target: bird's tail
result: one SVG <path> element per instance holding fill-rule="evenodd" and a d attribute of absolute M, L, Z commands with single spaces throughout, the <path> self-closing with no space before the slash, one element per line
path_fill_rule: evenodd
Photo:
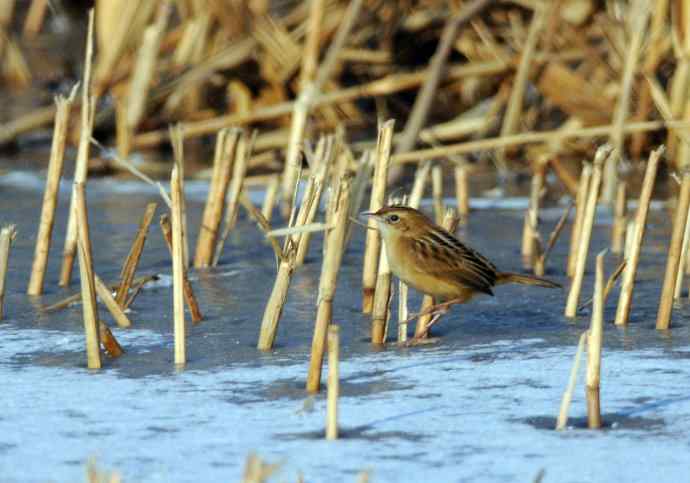
<path fill-rule="evenodd" d="M 530 285 L 548 288 L 561 288 L 561 285 L 546 279 L 530 275 L 507 272 L 503 272 L 498 274 L 496 283 L 498 284 L 515 283 L 525 285 Z"/>

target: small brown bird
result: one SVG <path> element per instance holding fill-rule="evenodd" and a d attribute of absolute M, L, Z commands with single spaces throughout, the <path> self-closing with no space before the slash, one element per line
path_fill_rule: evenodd
<path fill-rule="evenodd" d="M 484 256 L 462 243 L 453 235 L 433 222 L 418 210 L 403 206 L 388 206 L 374 213 L 366 212 L 362 215 L 374 217 L 381 234 L 392 273 L 408 285 L 425 294 L 433 296 L 437 302 L 444 301 L 436 307 L 443 306 L 447 309 L 450 305 L 468 302 L 477 292 L 493 296 L 492 287 L 499 284 L 514 283 L 551 288 L 559 288 L 560 284 L 533 276 L 507 272 L 501 272 Z"/>

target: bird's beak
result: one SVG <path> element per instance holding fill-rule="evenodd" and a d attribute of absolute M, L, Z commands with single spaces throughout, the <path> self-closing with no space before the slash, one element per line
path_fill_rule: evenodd
<path fill-rule="evenodd" d="M 360 213 L 360 217 L 364 217 L 367 218 L 371 217 L 375 217 L 378 215 L 374 212 L 366 211 Z"/>

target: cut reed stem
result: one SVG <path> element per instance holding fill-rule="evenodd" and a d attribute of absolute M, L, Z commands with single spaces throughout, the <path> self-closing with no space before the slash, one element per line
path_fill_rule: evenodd
<path fill-rule="evenodd" d="M 588 425 L 590 429 L 597 429 L 601 427 L 600 389 L 601 356 L 602 350 L 604 315 L 604 258 L 606 249 L 597 255 L 594 294 L 591 322 L 587 340 L 587 357 L 586 390 Z"/>
<path fill-rule="evenodd" d="M 614 209 L 614 217 L 612 231 L 611 251 L 615 254 L 620 254 L 623 252 L 625 239 L 627 216 L 627 182 L 624 180 L 619 180 L 616 190 L 616 193 Z"/>
<path fill-rule="evenodd" d="M 262 205 L 261 212 L 266 221 L 270 223 L 274 210 L 277 197 L 280 187 L 280 175 L 273 175 L 270 179 L 266 188 L 264 200 Z"/>
<path fill-rule="evenodd" d="M 552 250 L 559 238 L 563 230 L 572 210 L 573 205 L 572 201 L 564 211 L 550 235 L 545 248 L 537 257 L 534 264 L 534 272 L 536 276 L 544 276 L 546 262 Z"/>
<path fill-rule="evenodd" d="M 185 171 L 184 167 L 185 163 L 184 152 L 184 137 L 183 126 L 180 124 L 170 126 L 170 135 L 174 156 L 174 162 L 177 167 L 177 181 L 179 184 L 179 196 L 180 222 L 182 238 L 183 267 L 189 267 L 189 250 L 188 233 L 186 209 L 186 199 L 184 195 L 185 177 Z M 173 228 L 173 239 L 175 237 Z"/>
<path fill-rule="evenodd" d="M 264 351 L 270 350 L 273 346 L 277 332 L 280 317 L 286 300 L 293 268 L 292 263 L 288 260 L 281 260 L 272 291 L 269 297 L 262 321 L 259 338 L 257 345 L 258 349 Z"/>
<path fill-rule="evenodd" d="M 247 167 L 247 163 L 251 150 L 251 141 L 248 140 L 246 133 L 242 132 L 239 137 L 235 153 L 232 176 L 229 187 L 229 191 L 227 205 L 225 213 L 224 228 L 221 236 L 218 240 L 215 249 L 215 253 L 212 262 L 213 267 L 217 265 L 223 250 L 227 238 L 232 230 L 235 226 L 239 209 L 239 200 L 243 187 L 246 175 Z"/>
<path fill-rule="evenodd" d="M 462 224 L 466 224 L 469 215 L 470 207 L 470 199 L 468 183 L 468 169 L 465 162 L 454 168 L 454 172 L 456 193 L 458 215 Z"/>
<path fill-rule="evenodd" d="M 285 304 L 292 275 L 296 267 L 295 261 L 297 250 L 296 239 L 291 235 L 287 235 L 282 250 L 277 250 L 278 270 L 272 291 L 267 302 L 262 319 L 257 347 L 260 351 L 269 351 L 273 346 L 277 333 L 280 318 Z M 296 207 L 294 202 L 290 219 L 290 226 L 299 226 L 307 218 L 307 214 L 315 200 L 317 195 L 316 190 L 308 188 L 315 183 L 313 174 L 310 179 L 298 213 L 295 215 Z M 293 196 L 297 195 L 297 184 Z"/>
<path fill-rule="evenodd" d="M 202 268 L 210 266 L 212 262 L 218 234 L 225 205 L 236 145 L 241 131 L 235 129 L 227 128 L 218 132 L 216 141 L 212 175 L 197 242 L 194 263 L 195 268 Z"/>
<path fill-rule="evenodd" d="M 326 440 L 334 440 L 338 438 L 338 409 L 339 387 L 339 327 L 336 325 L 330 325 L 328 329 L 328 372 L 327 405 Z"/>
<path fill-rule="evenodd" d="M 184 263 L 182 209 L 182 190 L 178 165 L 174 165 L 171 176 L 171 192 L 172 208 L 171 212 L 172 240 L 173 284 L 174 342 L 174 364 L 180 366 L 186 364 L 186 344 L 184 312 Z"/>
<path fill-rule="evenodd" d="M 388 120 L 379 128 L 374 171 L 369 209 L 370 212 L 377 212 L 384 204 L 394 126 L 394 120 Z M 372 313 L 375 289 L 379 264 L 378 262 L 381 244 L 381 238 L 374 221 L 371 217 L 368 222 L 368 229 L 366 233 L 362 284 L 363 288 L 362 309 L 363 313 Z"/>
<path fill-rule="evenodd" d="M 196 324 L 202 320 L 203 316 L 200 310 L 199 305 L 188 277 L 188 272 L 186 267 L 183 272 L 183 289 L 184 299 L 191 315 L 192 322 Z M 160 218 L 159 222 L 163 236 L 172 258 L 173 255 L 173 233 L 170 218 L 167 214 L 163 214 Z"/>
<path fill-rule="evenodd" d="M 4 300 L 7 274 L 8 270 L 10 250 L 12 242 L 16 236 L 16 230 L 14 225 L 4 226 L 0 231 L 0 320 L 2 320 L 4 315 Z"/>
<path fill-rule="evenodd" d="M 125 303 L 143 251 L 150 225 L 155 213 L 157 207 L 157 203 L 149 203 L 146 208 L 138 230 L 127 257 L 123 265 L 120 276 L 121 281 L 115 296 L 115 300 L 119 306 L 124 308 Z"/>
<path fill-rule="evenodd" d="M 334 137 L 330 136 L 324 140 L 324 148 L 320 151 L 321 155 L 315 157 L 314 163 L 316 164 L 312 187 L 314 194 L 314 200 L 311 204 L 308 211 L 305 211 L 305 215 L 304 219 L 298 221 L 303 225 L 307 225 L 312 224 L 319 208 L 322 194 L 335 154 Z M 306 258 L 311 237 L 311 231 L 303 231 L 297 240 L 297 251 L 295 259 L 296 267 L 302 266 Z M 307 189 L 311 189 L 308 184 Z"/>
<path fill-rule="evenodd" d="M 584 348 L 587 337 L 587 332 L 583 332 L 580 337 L 576 353 L 574 357 L 567 387 L 563 395 L 555 430 L 563 430 L 567 427 L 569 408 L 577 381 L 577 377 Z"/>
<path fill-rule="evenodd" d="M 582 225 L 584 218 L 587 196 L 592 175 L 592 167 L 590 163 L 586 163 L 583 168 L 581 173 L 575 201 L 575 207 L 576 211 L 574 220 L 571 231 L 570 247 L 567 264 L 567 274 L 570 278 L 574 275 L 577 262 L 577 252 L 579 245 L 579 239 L 582 232 Z"/>
<path fill-rule="evenodd" d="M 81 127 L 79 144 L 74 175 L 74 186 L 86 183 L 88 172 L 88 163 L 90 148 L 90 143 L 93 126 L 96 100 L 91 91 L 91 75 L 93 55 L 94 17 L 93 8 L 89 13 L 88 31 L 87 35 L 84 74 L 82 83 L 81 122 Z M 78 240 L 76 218 L 76 194 L 73 190 L 71 201 L 63 254 L 63 261 L 59 281 L 59 286 L 66 286 L 70 284 L 74 261 L 77 251 Z"/>
<path fill-rule="evenodd" d="M 82 308 L 86 342 L 87 364 L 89 369 L 97 369 L 101 367 L 99 336 L 99 326 L 96 298 L 91 245 L 89 233 L 88 215 L 84 183 L 75 183 L 73 191 L 76 215 L 75 220 L 78 231 L 78 248 L 82 301 Z"/>
<path fill-rule="evenodd" d="M 319 392 L 326 341 L 326 334 L 332 320 L 332 307 L 337 285 L 337 279 L 343 255 L 345 238 L 348 222 L 350 199 L 350 182 L 348 178 L 339 183 L 338 191 L 335 195 L 335 201 L 331 202 L 334 212 L 331 217 L 334 227 L 325 235 L 328 239 L 326 245 L 327 247 L 323 262 L 319 285 L 318 305 L 311 350 L 310 363 L 306 387 L 308 392 Z"/>
<path fill-rule="evenodd" d="M 544 189 L 546 160 L 540 160 L 534 170 L 531 181 L 529 204 L 529 208 L 526 214 L 522 240 L 522 250 L 523 266 L 527 268 L 533 268 L 535 259 L 538 255 L 536 252 L 536 241 L 538 233 L 540 203 Z"/>
<path fill-rule="evenodd" d="M 408 339 L 408 321 L 409 317 L 408 300 L 409 289 L 408 285 L 401 280 L 399 280 L 398 285 L 398 344 L 404 344 Z"/>
<path fill-rule="evenodd" d="M 46 178 L 46 182 L 33 262 L 30 279 L 27 291 L 28 295 L 39 295 L 43 293 L 44 281 L 51 241 L 55 215 L 58 199 L 60 180 L 62 175 L 65 147 L 69 123 L 69 117 L 76 92 L 76 86 L 69 97 L 57 96 L 55 100 L 56 106 L 56 111 L 50 158 Z"/>
<path fill-rule="evenodd" d="M 631 242 L 631 252 L 627 260 L 626 266 L 623 275 L 619 300 L 616 313 L 615 324 L 620 326 L 628 323 L 632 301 L 635 280 L 640 254 L 645 232 L 647 216 L 652 193 L 656 177 L 657 170 L 660 158 L 664 151 L 663 145 L 651 152 L 648 160 L 635 218 L 635 223 L 634 236 Z"/>
<path fill-rule="evenodd" d="M 443 191 L 443 170 L 442 166 L 437 164 L 432 167 L 432 194 L 434 217 L 436 223 L 441 224 L 443 220 L 444 214 Z"/>
<path fill-rule="evenodd" d="M 604 145 L 597 149 L 594 161 L 593 172 L 586 204 L 585 211 L 582 223 L 581 233 L 578 238 L 577 260 L 570 290 L 567 301 L 565 312 L 565 316 L 571 318 L 576 316 L 582 284 L 595 216 L 597 203 L 602 175 L 602 168 L 606 158 L 618 155 L 616 151 L 612 151 L 610 146 Z"/>
<path fill-rule="evenodd" d="M 681 298 L 683 283 L 688 261 L 688 248 L 690 244 L 690 223 L 686 222 L 680 259 L 678 273 L 676 278 L 674 294 L 674 299 L 677 300 Z"/>
<path fill-rule="evenodd" d="M 380 248 L 379 264 L 374 296 L 372 314 L 371 343 L 377 345 L 385 344 L 385 335 L 387 332 L 388 319 L 390 314 L 389 305 L 391 297 L 391 271 L 386 252 L 385 246 L 382 244 Z"/>
<path fill-rule="evenodd" d="M 656 324 L 657 330 L 669 330 L 671 319 L 675 287 L 679 272 L 682 273 L 683 268 L 680 264 L 683 240 L 686 229 L 686 225 L 688 218 L 688 210 L 690 207 L 690 172 L 686 169 L 683 173 L 678 203 L 676 207 L 676 212 L 668 254 L 666 269 L 661 295 Z"/>

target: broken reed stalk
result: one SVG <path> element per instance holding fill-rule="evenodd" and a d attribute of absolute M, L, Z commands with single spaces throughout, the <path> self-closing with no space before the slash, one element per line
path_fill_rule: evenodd
<path fill-rule="evenodd" d="M 552 9 L 552 5 L 539 3 L 535 5 L 531 22 L 524 44 L 521 49 L 520 58 L 510 96 L 503 119 L 500 134 L 504 136 L 515 133 L 522 118 L 523 103 L 534 61 L 534 57 L 540 36 Z M 499 171 L 505 172 L 507 168 L 505 161 L 505 150 L 501 149 L 496 152 Z"/>
<path fill-rule="evenodd" d="M 184 194 L 185 179 L 184 158 L 184 130 L 182 124 L 178 124 L 170 127 L 170 136 L 174 157 L 174 163 L 177 168 L 177 180 L 179 184 L 179 192 L 180 196 L 179 200 L 180 218 L 182 238 L 183 262 L 184 268 L 189 267 L 189 250 L 188 233 L 186 209 L 186 200 Z M 173 230 L 173 240 L 175 235 Z"/>
<path fill-rule="evenodd" d="M 301 63 L 299 83 L 300 81 L 300 87 L 304 87 L 314 80 L 318 65 L 319 50 L 321 27 L 323 21 L 325 2 L 324 0 L 315 0 L 310 2 L 308 19 L 307 34 L 304 43 L 304 50 Z"/>
<path fill-rule="evenodd" d="M 656 324 L 657 330 L 668 330 L 670 326 L 675 288 L 676 283 L 678 276 L 684 269 L 680 264 L 683 240 L 686 229 L 686 224 L 688 220 L 688 210 L 690 207 L 690 171 L 686 168 L 683 173 L 679 196 L 668 254 L 666 269 L 661 295 Z"/>
<path fill-rule="evenodd" d="M 293 264 L 284 256 L 280 261 L 274 285 L 267 303 L 262 320 L 259 337 L 257 344 L 257 349 L 264 351 L 272 349 L 277 332 L 278 325 L 281 313 L 287 298 L 287 294 L 292 274 L 294 269 Z"/>
<path fill-rule="evenodd" d="M 159 279 L 157 275 L 149 275 L 147 276 L 140 277 L 133 282 L 130 295 L 121 309 L 126 310 L 130 307 L 148 282 Z M 116 286 L 112 289 L 114 290 L 118 287 Z"/>
<path fill-rule="evenodd" d="M 75 303 L 78 303 L 81 299 L 81 292 L 78 292 L 59 301 L 48 306 L 41 307 L 41 311 L 45 313 L 56 311 L 66 308 Z M 133 287 L 140 287 L 153 280 L 157 279 L 157 275 L 147 275 L 145 276 L 137 277 L 133 283 Z M 116 290 L 120 283 L 116 284 L 110 284 L 108 287 L 111 292 Z"/>
<path fill-rule="evenodd" d="M 4 308 L 4 300 L 6 279 L 9 261 L 10 249 L 12 242 L 16 235 L 16 230 L 14 225 L 4 226 L 0 231 L 0 320 L 3 320 Z"/>
<path fill-rule="evenodd" d="M 467 4 L 455 15 L 447 20 L 440 38 L 436 51 L 432 57 L 428 67 L 423 73 L 424 83 L 418 93 L 399 142 L 396 145 L 396 153 L 404 153 L 414 148 L 421 130 L 426 121 L 429 112 L 436 95 L 437 88 L 447 73 L 446 64 L 459 33 L 460 29 L 476 15 L 494 2 L 490 0 L 475 0 L 471 3 Z"/>
<path fill-rule="evenodd" d="M 587 202 L 581 228 L 581 232 L 578 238 L 578 248 L 576 253 L 577 261 L 575 266 L 575 270 L 565 309 L 565 316 L 571 318 L 576 316 L 582 285 L 594 221 L 602 176 L 602 168 L 606 158 L 613 156 L 618 156 L 617 152 L 611 150 L 611 146 L 605 145 L 598 148 L 595 155 L 592 178 L 590 184 Z"/>
<path fill-rule="evenodd" d="M 614 217 L 611 238 L 611 251 L 615 254 L 620 254 L 623 252 L 625 239 L 627 215 L 627 180 L 619 180 L 617 185 L 614 209 Z"/>
<path fill-rule="evenodd" d="M 178 164 L 173 167 L 171 178 L 171 195 L 172 205 L 171 214 L 172 236 L 173 291 L 174 340 L 174 365 L 186 365 L 186 337 L 185 333 L 183 281 L 185 267 L 184 262 L 182 210 L 182 191 Z"/>
<path fill-rule="evenodd" d="M 326 440 L 334 440 L 338 438 L 338 409 L 339 387 L 339 348 L 340 344 L 339 337 L 339 326 L 331 324 L 328 328 L 328 375 L 327 398 Z"/>
<path fill-rule="evenodd" d="M 332 307 L 337 285 L 337 281 L 344 250 L 350 204 L 350 188 L 351 184 L 349 179 L 340 181 L 336 200 L 331 205 L 334 212 L 330 218 L 333 222 L 333 227 L 326 234 L 327 240 L 326 244 L 327 248 L 324 256 L 319 284 L 318 306 L 316 316 L 306 388 L 308 392 L 314 393 L 319 391 L 326 341 L 326 334 L 332 320 Z"/>
<path fill-rule="evenodd" d="M 613 121 L 613 129 L 610 136 L 613 147 L 622 156 L 624 152 L 624 127 L 629 111 L 635 77 L 635 73 L 641 47 L 644 39 L 649 10 L 648 2 L 644 0 L 632 0 L 629 18 L 629 31 L 630 37 L 627 43 L 628 49 L 626 53 L 620 86 L 618 102 L 615 111 Z M 605 168 L 604 184 L 602 190 L 602 200 L 607 203 L 612 203 L 616 194 L 617 172 L 617 159 L 608 159 Z"/>
<path fill-rule="evenodd" d="M 586 390 L 588 425 L 589 429 L 597 429 L 601 427 L 600 388 L 601 357 L 602 349 L 604 318 L 604 305 L 605 301 L 604 290 L 604 258 L 606 251 L 605 249 L 597 255 L 594 294 L 591 322 L 587 338 L 587 357 Z"/>
<path fill-rule="evenodd" d="M 198 236 L 194 261 L 194 267 L 199 268 L 204 268 L 211 265 L 225 204 L 232 168 L 236 145 L 240 134 L 240 130 L 226 128 L 219 131 L 216 140 L 212 175 Z"/>
<path fill-rule="evenodd" d="M 289 141 L 283 175 L 283 213 L 287 216 L 291 211 L 293 199 L 292 195 L 296 188 L 299 178 L 299 173 L 301 168 L 300 155 L 308 116 L 315 102 L 320 96 L 320 92 L 325 83 L 330 79 L 337 64 L 340 52 L 352 29 L 359 14 L 363 0 L 354 0 L 348 4 L 346 12 L 340 21 L 338 29 L 332 42 L 317 73 L 314 81 L 301 86 L 300 93 L 293 106 Z"/>
<path fill-rule="evenodd" d="M 55 97 L 56 111 L 51 149 L 40 219 L 30 279 L 27 291 L 28 295 L 39 295 L 43 293 L 44 281 L 51 241 L 58 198 L 60 181 L 62 175 L 66 140 L 69 124 L 69 117 L 76 92 L 76 86 L 68 98 L 59 95 Z"/>
<path fill-rule="evenodd" d="M 115 296 L 115 301 L 123 309 L 143 251 L 151 222 L 154 216 L 157 207 L 157 203 L 149 203 L 146 208 L 137 233 L 131 247 L 128 255 L 123 265 L 120 276 L 120 283 Z"/>
<path fill-rule="evenodd" d="M 601 125 L 590 127 L 564 130 L 560 129 L 549 131 L 535 131 L 506 136 L 467 141 L 455 144 L 449 144 L 436 148 L 427 148 L 393 155 L 391 161 L 393 165 L 400 164 L 418 163 L 422 160 L 438 158 L 460 154 L 474 153 L 480 151 L 487 151 L 504 147 L 539 143 L 562 142 L 568 139 L 586 139 L 607 136 L 613 130 L 613 125 Z M 623 130 L 627 133 L 658 130 L 663 128 L 674 129 L 690 128 L 690 121 L 646 121 L 644 122 L 627 122 Z"/>
<path fill-rule="evenodd" d="M 544 276 L 545 272 L 545 265 L 552 250 L 558 240 L 569 217 L 574 204 L 572 201 L 564 211 L 551 234 L 550 235 L 545 249 L 541 251 L 541 247 L 538 247 L 541 253 L 536 257 L 534 264 L 534 272 L 536 276 Z M 538 237 L 535 241 L 539 242 Z"/>
<path fill-rule="evenodd" d="M 320 201 L 329 171 L 334 158 L 335 150 L 334 138 L 330 136 L 325 139 L 321 156 L 317 156 L 315 160 L 317 164 L 313 178 L 313 183 L 308 184 L 306 191 L 310 189 L 314 190 L 314 199 L 309 208 L 305 213 L 304 219 L 299 220 L 301 225 L 307 225 L 312 223 L 316 215 L 320 205 Z M 303 265 L 308 251 L 311 235 L 310 231 L 306 231 L 301 233 L 297 239 L 297 251 L 295 259 L 296 268 Z M 326 243 L 329 240 L 325 238 Z"/>
<path fill-rule="evenodd" d="M 587 337 L 587 332 L 583 332 L 579 339 L 578 345 L 571 370 L 567 387 L 563 395 L 555 430 L 563 430 L 567 427 L 569 409 L 577 379 L 581 359 Z"/>
<path fill-rule="evenodd" d="M 616 314 L 615 325 L 626 325 L 629 318 L 632 301 L 636 273 L 645 232 L 647 216 L 656 177 L 657 170 L 660 158 L 664 151 L 664 147 L 660 146 L 655 150 L 651 152 L 648 160 L 638 204 L 635 220 L 634 236 L 631 240 L 631 252 L 629 256 L 624 271 Z"/>
<path fill-rule="evenodd" d="M 86 341 L 87 365 L 89 369 L 97 369 L 101 367 L 98 319 L 91 245 L 89 233 L 88 216 L 85 195 L 84 183 L 75 183 L 73 191 L 75 204 L 75 220 L 78 230 L 78 248 L 82 301 L 82 309 Z"/>
<path fill-rule="evenodd" d="M 379 128 L 374 171 L 369 208 L 369 212 L 375 212 L 384 206 L 386 187 L 390 162 L 390 157 L 394 126 L 395 121 L 391 119 L 387 121 Z M 378 261 L 381 244 L 381 238 L 374 221 L 371 217 L 367 223 L 368 227 L 366 234 L 362 284 L 363 288 L 362 309 L 363 313 L 372 313 L 378 269 Z"/>
<path fill-rule="evenodd" d="M 287 235 L 282 249 L 274 247 L 278 261 L 278 269 L 274 285 L 266 305 L 262 319 L 257 347 L 259 350 L 266 351 L 272 349 L 276 336 L 280 318 L 285 304 L 292 275 L 296 267 L 296 260 L 297 246 L 294 236 Z M 296 205 L 292 202 L 292 212 L 290 216 L 290 228 L 300 228 L 302 221 L 306 219 L 308 210 L 315 201 L 317 195 L 316 190 L 307 189 L 298 212 L 295 216 Z M 312 175 L 307 186 L 314 183 L 314 175 Z M 295 197 L 297 193 L 298 183 L 292 196 Z"/>
<path fill-rule="evenodd" d="M 585 163 L 582 169 L 575 201 L 575 218 L 572 226 L 569 253 L 567 263 L 567 274 L 570 278 L 574 275 L 577 262 L 577 252 L 579 245 L 579 240 L 582 230 L 582 223 L 584 218 L 587 196 L 592 175 L 592 167 L 590 163 Z"/>
<path fill-rule="evenodd" d="M 169 15 L 172 9 L 170 4 L 162 2 L 157 13 L 155 22 L 147 27 L 142 35 L 141 45 L 137 51 L 137 59 L 129 82 L 126 105 L 126 126 L 129 133 L 134 133 L 144 115 L 149 92 L 156 70 L 156 60 L 158 56 L 161 40 L 165 32 Z M 131 134 L 127 137 L 131 139 Z"/>
<path fill-rule="evenodd" d="M 432 167 L 432 195 L 434 216 L 435 222 L 439 224 L 442 223 L 444 215 L 443 190 L 443 170 L 442 166 L 437 164 Z"/>
<path fill-rule="evenodd" d="M 536 248 L 536 238 L 539 221 L 539 216 L 540 202 L 544 188 L 545 174 L 545 170 L 548 160 L 546 159 L 540 159 L 537 163 L 531 181 L 529 207 L 526 213 L 522 241 L 522 247 L 521 251 L 523 260 L 523 265 L 527 268 L 533 268 L 536 256 L 538 256 Z"/>
<path fill-rule="evenodd" d="M 454 168 L 455 185 L 456 189 L 457 209 L 458 215 L 462 224 L 466 225 L 470 209 L 470 199 L 468 183 L 468 169 L 467 164 L 464 162 Z"/>
<path fill-rule="evenodd" d="M 227 206 L 225 212 L 224 227 L 222 235 L 218 238 L 212 263 L 213 267 L 217 265 L 223 250 L 226 241 L 231 231 L 235 227 L 239 209 L 239 200 L 243 187 L 246 175 L 248 158 L 252 149 L 251 147 L 254 137 L 249 141 L 245 132 L 241 132 L 238 138 L 231 180 L 229 184 Z"/>
<path fill-rule="evenodd" d="M 372 344 L 381 345 L 385 343 L 390 312 L 389 307 L 391 296 L 391 271 L 386 252 L 385 245 L 381 243 L 380 250 L 379 263 L 374 295 L 374 299 L 372 313 L 371 340 Z"/>
<path fill-rule="evenodd" d="M 277 197 L 280 187 L 280 175 L 273 175 L 267 185 L 264 200 L 262 205 L 261 212 L 266 221 L 270 223 L 273 213 Z"/>
<path fill-rule="evenodd" d="M 418 209 L 424 194 L 428 178 L 432 167 L 432 162 L 430 161 L 418 164 L 415 174 L 413 185 L 410 193 L 408 205 L 413 208 Z"/>
<path fill-rule="evenodd" d="M 124 304 L 119 304 L 113 296 L 112 292 L 100 278 L 95 273 L 94 276 L 95 289 L 98 296 L 104 304 L 119 327 L 123 328 L 127 328 L 131 326 L 131 322 L 125 313 L 123 308 Z"/>
<path fill-rule="evenodd" d="M 102 321 L 98 322 L 99 337 L 102 345 L 108 355 L 112 358 L 118 358 L 125 352 L 121 346 L 106 323 Z"/>
<path fill-rule="evenodd" d="M 608 278 L 605 286 L 603 292 L 603 303 L 605 304 L 611 291 L 612 291 L 616 283 L 623 271 L 626 265 L 626 261 L 624 259 L 616 268 L 612 274 Z M 593 297 L 584 302 L 578 307 L 578 311 L 582 310 L 587 306 L 593 303 Z"/>
<path fill-rule="evenodd" d="M 185 302 L 190 312 L 192 321 L 195 324 L 202 320 L 203 316 L 201 312 L 192 287 L 188 277 L 188 272 L 186 267 L 183 272 L 183 290 Z M 162 214 L 159 220 L 160 227 L 171 257 L 173 256 L 173 235 L 172 226 L 170 218 L 167 214 Z"/>
<path fill-rule="evenodd" d="M 415 338 L 420 339 L 429 338 L 429 330 L 428 325 L 432 318 L 432 314 L 426 314 L 418 317 L 415 332 Z M 445 229 L 451 233 L 455 233 L 457 229 L 459 220 L 453 208 L 447 208 L 444 215 L 441 225 Z M 434 298 L 429 295 L 424 295 L 419 313 L 426 313 L 434 304 Z"/>
<path fill-rule="evenodd" d="M 74 186 L 86 183 L 88 172 L 88 163 L 90 148 L 90 143 L 93 126 L 96 100 L 91 91 L 91 76 L 93 55 L 94 19 L 94 12 L 92 8 L 89 13 L 88 31 L 86 45 L 84 75 L 82 83 L 81 122 L 80 137 L 74 175 Z M 63 253 L 63 260 L 59 280 L 59 286 L 66 286 L 70 284 L 74 261 L 77 251 L 78 239 L 76 217 L 76 193 L 73 189 L 71 200 Z"/>

